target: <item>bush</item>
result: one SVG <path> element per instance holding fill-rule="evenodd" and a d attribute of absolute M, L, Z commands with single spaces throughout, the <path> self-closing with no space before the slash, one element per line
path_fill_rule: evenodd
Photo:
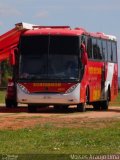
<path fill-rule="evenodd" d="M 12 73 L 12 69 L 10 65 L 8 60 L 4 60 L 6 61 L 1 62 L 0 66 L 1 65 L 0 69 L 1 67 L 1 73 L 0 71 L 1 75 L 0 80 L 1 84 L 0 82 L 1 86 L 2 87 L 6 87 L 7 85 L 8 77 L 11 77 Z"/>

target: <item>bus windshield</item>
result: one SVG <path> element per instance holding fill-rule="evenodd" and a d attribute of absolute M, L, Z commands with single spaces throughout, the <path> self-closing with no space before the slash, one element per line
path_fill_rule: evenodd
<path fill-rule="evenodd" d="M 31 79 L 38 80 L 40 79 L 45 80 L 52 80 L 50 79 L 57 80 L 77 80 L 79 77 L 79 50 L 80 46 L 79 41 L 79 37 L 77 36 L 58 36 L 40 35 L 38 36 L 23 36 L 21 37 L 20 48 L 20 53 L 19 74 L 19 78 L 22 79 L 26 79 L 33 80 Z"/>

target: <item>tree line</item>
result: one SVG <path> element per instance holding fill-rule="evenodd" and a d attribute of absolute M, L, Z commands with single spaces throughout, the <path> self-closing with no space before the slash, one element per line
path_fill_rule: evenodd
<path fill-rule="evenodd" d="M 12 73 L 12 69 L 10 65 L 8 60 L 6 60 L 0 63 L 0 87 L 6 87 L 7 86 L 8 78 L 11 77 Z"/>

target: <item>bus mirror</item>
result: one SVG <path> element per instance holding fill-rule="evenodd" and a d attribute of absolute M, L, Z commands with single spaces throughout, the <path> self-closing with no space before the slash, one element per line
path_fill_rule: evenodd
<path fill-rule="evenodd" d="M 82 43 L 81 46 L 81 60 L 83 64 L 83 65 L 87 65 L 88 58 L 85 45 Z"/>
<path fill-rule="evenodd" d="M 11 49 L 11 52 L 9 56 L 9 61 L 12 67 L 13 66 L 15 65 L 15 49 Z"/>

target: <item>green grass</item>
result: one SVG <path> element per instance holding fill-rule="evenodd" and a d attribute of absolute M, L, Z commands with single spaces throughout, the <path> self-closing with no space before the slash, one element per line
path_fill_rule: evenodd
<path fill-rule="evenodd" d="M 47 158 L 52 160 L 55 159 L 55 160 L 59 158 L 64 159 L 72 159 L 67 155 L 66 157 L 62 158 L 59 154 L 120 154 L 120 121 L 113 121 L 113 123 L 109 124 L 106 123 L 106 126 L 103 128 L 96 127 L 100 125 L 95 126 L 94 128 L 91 124 L 92 123 L 94 122 L 85 122 L 90 124 L 86 125 L 84 127 L 74 128 L 68 128 L 67 126 L 63 128 L 55 127 L 52 123 L 48 122 L 43 126 L 38 125 L 33 128 L 14 130 L 0 130 L 0 154 L 29 154 L 27 155 L 28 157 L 30 153 L 31 154 L 35 154 L 34 156 L 39 156 L 37 157 L 32 157 L 32 155 L 28 158 L 27 156 L 26 158 L 27 159 L 47 159 Z M 5 92 L 1 90 L 0 95 L 0 103 L 4 103 L 4 98 Z M 120 102 L 120 94 L 119 92 L 118 100 L 116 100 Z M 26 159 L 24 155 L 21 159 Z M 43 154 L 44 155 L 37 155 L 39 154 Z M 39 157 L 40 156 L 42 156 L 42 158 Z M 53 155 L 48 155 L 51 154 Z"/>
<path fill-rule="evenodd" d="M 33 128 L 29 129 L 22 129 L 14 131 L 12 130 L 1 130 L 0 133 L 0 153 L 3 154 L 116 154 L 120 153 L 120 122 L 113 122 L 111 126 L 103 128 L 96 129 L 92 128 L 58 128 L 48 123 L 42 127 L 41 126 L 37 126 Z"/>
<path fill-rule="evenodd" d="M 0 91 L 0 103 L 4 103 L 5 101 L 5 95 L 6 91 Z"/>

